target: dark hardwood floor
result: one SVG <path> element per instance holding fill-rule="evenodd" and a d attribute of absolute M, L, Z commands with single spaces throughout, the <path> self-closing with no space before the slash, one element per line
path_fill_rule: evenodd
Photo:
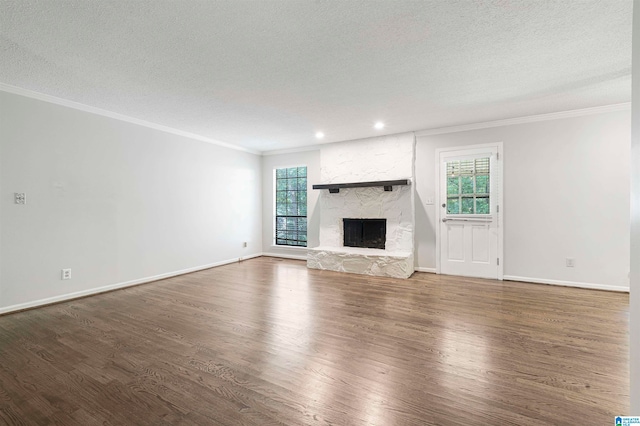
<path fill-rule="evenodd" d="M 417 273 L 409 280 L 378 278 L 307 269 L 304 262 L 263 257 L 131 288 L 0 317 L 0 423 L 14 425 L 189 425 L 610 425 L 615 414 L 628 414 L 628 294 Z"/>

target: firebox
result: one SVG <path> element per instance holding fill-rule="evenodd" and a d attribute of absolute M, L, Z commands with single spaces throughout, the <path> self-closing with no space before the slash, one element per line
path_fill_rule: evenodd
<path fill-rule="evenodd" d="M 386 219 L 366 219 L 344 218 L 343 220 L 344 246 L 368 248 L 385 249 L 386 235 Z"/>

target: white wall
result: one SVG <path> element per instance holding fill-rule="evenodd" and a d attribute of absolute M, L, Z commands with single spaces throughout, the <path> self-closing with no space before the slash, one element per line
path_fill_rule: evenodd
<path fill-rule="evenodd" d="M 0 267 L 0 312 L 86 293 L 152 277 L 229 261 L 261 252 L 261 161 L 259 156 L 198 141 L 125 122 L 5 92 L 0 92 L 0 153 L 1 192 Z M 13 192 L 26 192 L 27 204 L 23 206 L 13 203 Z M 72 268 L 72 279 L 63 281 L 59 275 L 62 268 Z M 241 247 L 248 240 L 248 248 Z"/>
<path fill-rule="evenodd" d="M 315 247 L 319 245 L 319 216 L 318 197 L 320 191 L 312 189 L 312 185 L 320 182 L 320 150 L 313 150 L 294 153 L 262 156 L 262 182 L 263 194 L 262 217 L 262 239 L 263 243 L 262 250 L 264 254 L 302 259 L 306 259 L 307 248 L 297 247 L 275 246 L 274 241 L 274 222 L 275 218 L 274 193 L 274 169 L 298 166 L 307 166 L 307 187 L 308 241 L 308 247 Z"/>
<path fill-rule="evenodd" d="M 630 370 L 631 398 L 630 413 L 640 417 L 640 5 L 637 0 L 634 4 L 633 19 L 633 50 L 632 79 L 633 83 L 632 104 L 632 139 L 631 172 L 632 179 L 631 194 L 631 277 L 630 300 Z"/>
<path fill-rule="evenodd" d="M 426 199 L 435 195 L 435 150 L 439 148 L 498 142 L 504 142 L 504 275 L 509 277 L 568 284 L 593 284 L 597 286 L 621 289 L 628 288 L 629 256 L 629 168 L 630 114 L 628 110 L 469 131 L 418 137 L 416 151 L 416 189 L 417 267 L 435 268 L 435 209 L 441 202 L 426 206 Z M 567 268 L 564 261 L 568 257 L 575 258 L 575 268 Z"/>

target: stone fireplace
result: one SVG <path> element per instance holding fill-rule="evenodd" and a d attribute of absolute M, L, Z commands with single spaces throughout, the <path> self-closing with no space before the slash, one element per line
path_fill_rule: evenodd
<path fill-rule="evenodd" d="M 314 186 L 323 188 L 319 198 L 320 218 L 320 246 L 308 249 L 307 267 L 371 275 L 407 278 L 414 272 L 414 191 L 411 185 L 413 177 L 414 141 L 413 133 L 326 145 L 321 148 L 321 182 Z"/>

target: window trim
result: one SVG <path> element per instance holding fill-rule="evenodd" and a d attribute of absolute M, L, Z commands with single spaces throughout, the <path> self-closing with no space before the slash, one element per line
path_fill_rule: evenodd
<path fill-rule="evenodd" d="M 308 197 L 309 191 L 308 168 L 307 164 L 298 164 L 300 165 L 278 166 L 274 166 L 272 173 L 273 173 L 273 188 L 272 195 L 273 199 L 272 220 L 272 241 L 271 246 L 274 247 L 290 249 L 308 249 Z M 278 192 L 277 183 L 278 180 L 277 175 L 277 170 L 286 170 L 294 168 L 299 168 L 304 167 L 307 173 L 306 180 L 306 187 L 304 191 L 306 195 L 306 209 L 307 214 L 304 216 L 294 216 L 301 218 L 306 218 L 307 222 L 307 228 L 305 232 L 305 236 L 306 240 L 303 245 L 278 244 L 277 231 L 277 219 L 279 215 L 277 213 L 277 196 Z M 303 190 L 297 189 L 295 191 L 301 191 Z M 293 215 L 289 217 L 294 217 Z"/>

